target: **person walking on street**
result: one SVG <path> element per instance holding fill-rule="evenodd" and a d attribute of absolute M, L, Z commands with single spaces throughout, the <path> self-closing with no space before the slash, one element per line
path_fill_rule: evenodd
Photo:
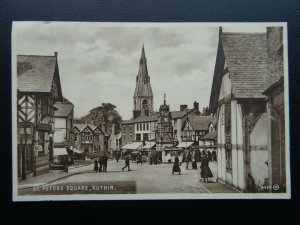
<path fill-rule="evenodd" d="M 179 159 L 177 155 L 176 154 L 174 161 L 172 172 L 173 175 L 175 173 L 173 172 L 178 172 L 180 176 L 181 174 L 181 172 Z"/>
<path fill-rule="evenodd" d="M 98 163 L 97 158 L 95 158 L 94 163 L 94 171 L 97 172 L 98 172 Z"/>
<path fill-rule="evenodd" d="M 213 176 L 213 175 L 209 167 L 209 160 L 207 155 L 203 156 L 203 160 L 202 160 L 201 165 L 200 167 L 201 171 L 200 173 L 202 179 L 203 177 L 204 181 L 204 182 L 208 183 L 208 178 L 214 177 Z"/>
<path fill-rule="evenodd" d="M 118 151 L 116 154 L 116 160 L 118 164 L 118 162 L 120 157 L 120 153 Z"/>
<path fill-rule="evenodd" d="M 122 168 L 123 172 L 125 168 L 128 167 L 128 171 L 132 171 L 130 169 L 130 156 L 128 153 L 125 157 L 125 166 Z"/>
<path fill-rule="evenodd" d="M 190 161 L 192 160 L 192 156 L 190 152 L 188 152 L 186 156 L 186 170 L 188 170 L 188 166 Z"/>
<path fill-rule="evenodd" d="M 142 156 L 140 152 L 137 156 L 137 166 L 139 163 L 143 164 L 142 160 Z"/>

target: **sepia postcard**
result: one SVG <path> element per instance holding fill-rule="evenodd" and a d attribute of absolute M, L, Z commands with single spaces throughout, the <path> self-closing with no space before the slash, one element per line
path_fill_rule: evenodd
<path fill-rule="evenodd" d="M 12 23 L 12 126 L 13 201 L 120 200 L 164 199 L 287 199 L 291 197 L 290 177 L 287 32 L 287 23 L 128 23 L 23 21 Z"/>

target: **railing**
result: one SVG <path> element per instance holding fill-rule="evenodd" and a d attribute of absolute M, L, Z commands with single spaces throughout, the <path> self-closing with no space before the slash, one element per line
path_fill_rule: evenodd
<path fill-rule="evenodd" d="M 48 157 L 49 158 L 48 154 L 41 156 L 37 156 L 35 159 L 36 163 L 36 167 L 40 167 L 46 165 L 48 165 L 49 161 Z"/>

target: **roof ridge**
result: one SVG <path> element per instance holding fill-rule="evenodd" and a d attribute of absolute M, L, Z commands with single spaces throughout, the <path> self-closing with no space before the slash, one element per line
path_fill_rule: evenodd
<path fill-rule="evenodd" d="M 254 33 L 250 32 L 224 32 L 220 35 L 266 35 L 266 33 L 264 32 L 252 32 Z"/>

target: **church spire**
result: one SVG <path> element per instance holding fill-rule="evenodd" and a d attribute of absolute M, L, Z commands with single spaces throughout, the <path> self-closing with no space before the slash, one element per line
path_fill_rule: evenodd
<path fill-rule="evenodd" d="M 152 89 L 150 83 L 150 76 L 148 75 L 147 62 L 145 54 L 144 43 L 142 47 L 140 62 L 139 65 L 138 75 L 136 77 L 136 86 L 133 98 L 134 98 L 134 117 L 136 117 L 139 115 L 148 115 L 152 114 L 153 110 L 153 96 Z"/>
<path fill-rule="evenodd" d="M 145 56 L 144 43 L 143 43 L 141 55 L 141 59 L 145 59 L 146 57 Z"/>

